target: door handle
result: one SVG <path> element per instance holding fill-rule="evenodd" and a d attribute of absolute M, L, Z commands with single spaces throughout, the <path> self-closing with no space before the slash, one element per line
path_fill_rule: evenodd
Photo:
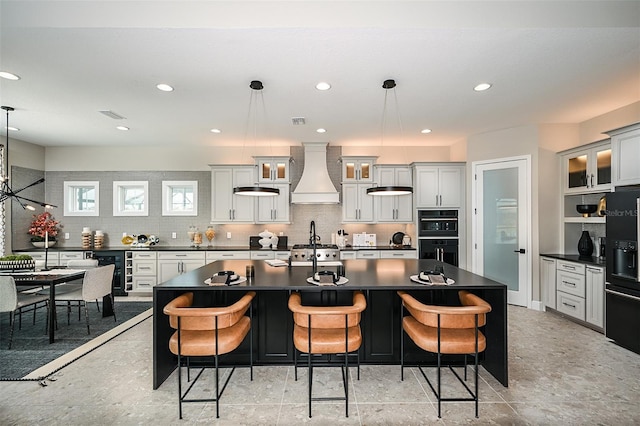
<path fill-rule="evenodd" d="M 525 252 L 525 249 L 517 249 L 519 250 L 514 250 L 515 253 L 525 254 L 526 250 Z"/>

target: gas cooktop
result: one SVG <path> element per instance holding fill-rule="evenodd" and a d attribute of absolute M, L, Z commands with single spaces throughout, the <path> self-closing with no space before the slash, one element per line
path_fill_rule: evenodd
<path fill-rule="evenodd" d="M 315 255 L 318 262 L 332 261 L 339 260 L 339 249 L 337 245 L 333 244 L 317 244 L 315 248 Z M 309 244 L 295 244 L 291 251 L 291 257 L 292 261 L 307 261 L 312 259 L 314 254 L 313 245 Z"/>

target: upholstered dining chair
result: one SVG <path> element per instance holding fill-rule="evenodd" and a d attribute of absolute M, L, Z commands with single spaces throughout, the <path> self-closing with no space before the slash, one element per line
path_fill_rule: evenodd
<path fill-rule="evenodd" d="M 171 301 L 164 307 L 163 312 L 169 316 L 169 322 L 171 327 L 176 330 L 169 340 L 169 350 L 177 356 L 179 409 L 179 418 L 182 419 L 182 403 L 197 402 L 216 401 L 216 418 L 219 418 L 219 401 L 236 367 L 234 364 L 221 389 L 219 381 L 219 356 L 233 351 L 238 348 L 249 333 L 250 355 L 250 379 L 253 380 L 253 337 L 251 324 L 253 315 L 251 305 L 256 293 L 251 291 L 245 294 L 236 302 L 228 306 L 220 307 L 193 307 L 193 293 L 189 292 L 181 295 Z M 214 356 L 215 380 L 216 385 L 215 398 L 203 399 L 187 399 L 187 395 L 196 383 L 206 368 L 211 368 L 210 364 L 202 368 L 183 394 L 182 389 L 182 368 L 186 360 L 187 372 L 187 384 L 190 380 L 189 373 L 189 363 L 191 357 L 211 357 Z M 244 315 L 249 310 L 249 316 Z"/>
<path fill-rule="evenodd" d="M 11 349 L 15 325 L 15 315 L 17 312 L 20 317 L 20 326 L 21 324 L 21 315 L 24 308 L 34 309 L 34 319 L 35 317 L 35 312 L 39 304 L 43 304 L 39 307 L 46 307 L 47 313 L 45 324 L 45 334 L 48 328 L 49 302 L 48 296 L 42 295 L 18 293 L 14 278 L 10 276 L 0 276 L 0 313 L 4 312 L 8 312 L 10 316 L 10 332 L 8 349 Z"/>
<path fill-rule="evenodd" d="M 459 291 L 458 296 L 462 306 L 439 306 L 423 304 L 405 291 L 398 291 L 403 307 L 408 311 L 409 315 L 402 317 L 402 329 L 416 345 L 426 351 L 437 354 L 437 382 L 435 388 L 420 365 L 417 366 L 438 400 L 438 417 L 441 418 L 441 402 L 446 401 L 475 401 L 475 417 L 478 417 L 478 355 L 486 349 L 486 338 L 480 330 L 486 323 L 486 314 L 491 311 L 491 306 L 481 298 L 467 291 Z M 442 356 L 451 354 L 464 355 L 464 381 L 450 363 L 448 367 L 469 394 L 468 398 L 442 398 L 441 377 Z M 467 355 L 474 355 L 474 390 L 472 391 L 466 383 L 467 375 Z M 403 380 L 404 360 L 404 338 L 401 336 L 401 380 Z"/>
<path fill-rule="evenodd" d="M 359 380 L 359 349 L 362 343 L 362 335 L 360 327 L 361 313 L 366 309 L 366 300 L 362 291 L 354 291 L 352 305 L 342 306 L 308 306 L 302 305 L 301 295 L 296 291 L 289 296 L 288 307 L 293 313 L 294 324 L 293 339 L 295 349 L 300 352 L 308 354 L 307 360 L 308 374 L 308 391 L 309 417 L 312 418 L 312 401 L 331 400 L 345 401 L 345 413 L 348 418 L 348 396 L 349 354 L 356 353 Z M 344 354 L 344 365 L 340 364 L 345 397 L 312 398 L 313 370 L 312 354 Z M 295 379 L 297 380 L 297 353 L 294 353 L 294 359 Z"/>
<path fill-rule="evenodd" d="M 110 297 L 113 308 L 114 321 L 117 321 L 115 311 L 115 305 L 112 290 L 112 283 L 115 267 L 115 265 L 107 265 L 91 269 L 87 269 L 83 278 L 81 288 L 60 294 L 56 294 L 55 298 L 56 302 L 67 302 L 67 314 L 68 324 L 70 321 L 70 313 L 73 302 L 77 303 L 84 308 L 88 334 L 90 334 L 90 328 L 88 306 L 88 302 L 96 301 L 99 310 L 98 298 Z"/>

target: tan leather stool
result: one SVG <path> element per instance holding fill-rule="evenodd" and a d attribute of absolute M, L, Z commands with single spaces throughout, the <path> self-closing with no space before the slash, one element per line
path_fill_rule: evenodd
<path fill-rule="evenodd" d="M 353 295 L 353 304 L 348 306 L 302 306 L 300 293 L 295 292 L 291 294 L 288 304 L 289 308 L 293 313 L 294 325 L 293 340 L 295 348 L 299 352 L 308 354 L 308 383 L 309 417 L 312 418 L 311 407 L 312 401 L 327 400 L 345 400 L 346 417 L 348 417 L 348 381 L 349 353 L 358 351 L 362 343 L 362 335 L 360 327 L 361 314 L 366 307 L 366 301 L 362 292 L 356 290 Z M 312 398 L 313 354 L 344 354 L 344 365 L 340 365 L 345 396 L 341 397 Z M 297 361 L 295 365 L 297 381 Z M 294 361 L 297 357 L 297 353 L 294 353 Z M 358 372 L 359 370 L 359 352 L 358 355 Z"/>
<path fill-rule="evenodd" d="M 402 318 L 402 328 L 418 347 L 426 351 L 437 354 L 437 389 L 432 385 L 421 366 L 418 367 L 438 400 L 438 417 L 441 418 L 441 401 L 475 401 L 475 416 L 478 417 L 478 354 L 486 349 L 486 340 L 479 328 L 486 324 L 486 313 L 491 312 L 491 307 L 486 301 L 475 295 L 466 291 L 459 291 L 458 295 L 462 306 L 436 306 L 423 304 L 404 291 L 397 291 L 402 300 L 402 306 L 411 314 Z M 469 394 L 470 398 L 443 398 L 441 394 L 441 358 L 442 354 L 464 354 L 465 377 L 464 381 L 452 367 L 447 365 Z M 473 391 L 465 384 L 466 379 L 467 355 L 474 355 L 475 363 L 475 382 Z M 401 341 L 401 380 L 403 380 L 404 358 L 404 340 L 402 336 Z"/>
<path fill-rule="evenodd" d="M 170 326 L 176 330 L 169 340 L 169 350 L 178 356 L 178 376 L 179 418 L 182 419 L 182 402 L 197 402 L 216 401 L 216 418 L 219 418 L 219 401 L 236 367 L 234 365 L 221 390 L 219 384 L 219 355 L 231 352 L 240 346 L 248 333 L 250 337 L 250 376 L 253 381 L 253 343 L 251 322 L 252 318 L 251 302 L 256 293 L 252 291 L 246 293 L 238 302 L 226 307 L 192 308 L 193 300 L 193 292 L 185 293 L 173 300 L 165 306 L 163 312 L 169 316 Z M 186 357 L 187 365 L 187 382 L 189 382 L 189 357 L 215 357 L 215 363 L 216 397 L 209 399 L 186 399 L 187 395 L 207 367 L 202 368 L 186 391 L 182 393 L 182 356 Z M 244 315 L 248 309 L 250 317 Z"/>

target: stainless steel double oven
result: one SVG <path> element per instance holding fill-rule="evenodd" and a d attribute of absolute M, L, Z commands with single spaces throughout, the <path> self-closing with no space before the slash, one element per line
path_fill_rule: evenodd
<path fill-rule="evenodd" d="M 458 210 L 418 210 L 418 234 L 419 242 L 418 246 L 420 259 L 434 259 L 457 266 L 459 265 L 459 245 L 458 232 L 459 228 L 458 215 Z"/>

